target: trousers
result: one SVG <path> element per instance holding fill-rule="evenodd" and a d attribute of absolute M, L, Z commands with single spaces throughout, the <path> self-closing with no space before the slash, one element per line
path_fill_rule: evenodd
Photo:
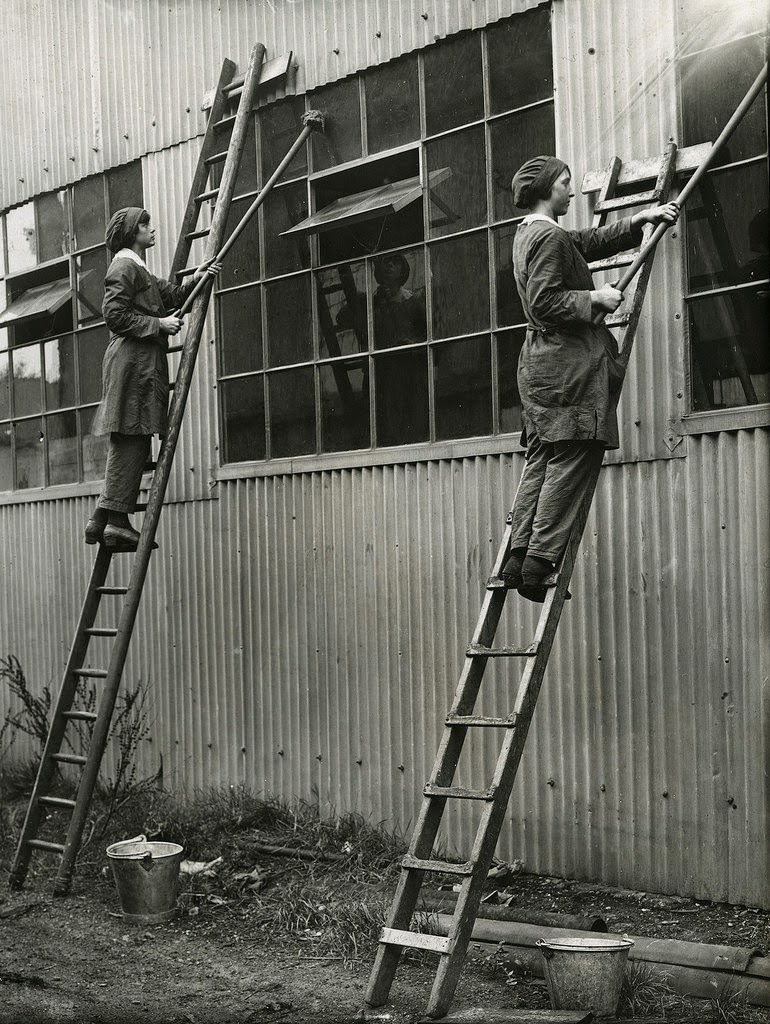
<path fill-rule="evenodd" d="M 111 432 L 106 465 L 104 487 L 96 506 L 111 511 L 129 513 L 134 511 L 140 488 L 142 475 L 150 453 L 151 435 L 129 435 Z"/>
<path fill-rule="evenodd" d="M 527 549 L 528 554 L 536 555 L 557 565 L 563 554 L 589 478 L 592 470 L 601 466 L 605 449 L 604 442 L 592 440 L 545 442 L 530 433 L 528 440 L 526 463 L 514 505 L 512 520 L 511 548 Z"/>

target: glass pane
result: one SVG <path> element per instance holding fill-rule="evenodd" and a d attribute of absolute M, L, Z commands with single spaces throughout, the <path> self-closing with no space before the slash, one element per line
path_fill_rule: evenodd
<path fill-rule="evenodd" d="M 459 133 L 446 136 L 426 145 L 429 189 L 427 198 L 430 233 L 432 237 L 456 232 L 485 223 L 487 216 L 485 145 L 483 125 Z"/>
<path fill-rule="evenodd" d="M 91 408 L 80 410 L 79 414 L 83 447 L 83 479 L 86 481 L 103 479 L 104 477 L 109 440 L 106 435 L 91 435 L 91 425 L 96 412 L 96 407 Z"/>
<path fill-rule="evenodd" d="M 6 272 L 5 257 L 5 215 L 0 215 L 0 276 L 4 276 Z"/>
<path fill-rule="evenodd" d="M 107 172 L 108 207 L 110 216 L 120 209 L 128 207 L 144 207 L 143 190 L 143 183 L 141 161 L 137 160 Z"/>
<path fill-rule="evenodd" d="M 3 312 L 7 308 L 6 289 L 5 282 L 0 281 L 0 312 Z M 4 350 L 8 347 L 9 339 L 8 330 L 4 327 L 0 327 L 0 350 Z"/>
<path fill-rule="evenodd" d="M 265 418 L 264 381 L 263 374 L 257 376 L 228 381 L 221 381 L 219 384 L 224 440 L 223 462 L 235 462 L 265 459 Z"/>
<path fill-rule="evenodd" d="M 513 224 L 497 229 L 493 232 L 495 255 L 496 305 L 496 322 L 499 327 L 527 322 L 519 296 L 513 273 L 512 246 L 517 225 Z"/>
<path fill-rule="evenodd" d="M 513 175 L 529 159 L 540 154 L 553 154 L 555 147 L 554 108 L 549 104 L 511 116 L 493 124 L 491 130 L 492 174 L 494 197 L 494 219 L 499 220 L 523 215 L 526 211 L 514 207 L 511 186 Z"/>
<path fill-rule="evenodd" d="M 419 101 L 416 56 L 384 64 L 377 69 L 364 74 L 367 121 L 368 152 L 374 153 L 399 146 L 419 138 Z"/>
<path fill-rule="evenodd" d="M 525 339 L 526 328 L 502 333 L 496 336 L 497 352 L 499 416 L 499 430 L 504 433 L 512 433 L 521 431 L 522 427 L 521 401 L 517 381 L 518 360 Z"/>
<path fill-rule="evenodd" d="M 12 426 L 10 422 L 0 423 L 0 491 L 8 491 L 12 490 L 14 485 L 13 476 L 12 437 Z"/>
<path fill-rule="evenodd" d="M 102 365 L 105 352 L 109 342 L 109 331 L 104 325 L 78 334 L 78 362 L 80 393 L 80 405 L 100 401 L 102 396 Z"/>
<path fill-rule="evenodd" d="M 258 280 L 260 275 L 258 215 L 253 215 L 223 261 L 223 268 L 218 278 L 218 287 L 223 288 Z M 253 201 L 249 198 L 234 201 L 231 206 L 225 231 L 225 240 L 229 237 Z"/>
<path fill-rule="evenodd" d="M 426 117 L 427 133 L 430 135 L 483 118 L 483 92 L 481 58 L 481 34 L 476 32 L 441 42 L 426 50 L 424 60 Z"/>
<path fill-rule="evenodd" d="M 367 360 L 351 360 L 320 366 L 322 430 L 322 450 L 328 452 L 367 448 L 370 444 L 368 365 Z"/>
<path fill-rule="evenodd" d="M 405 252 L 390 253 L 377 258 L 372 262 L 373 285 L 374 347 L 379 349 L 421 342 L 427 338 L 427 328 L 423 250 L 419 249 Z"/>
<path fill-rule="evenodd" d="M 0 352 L 0 420 L 7 420 L 10 416 L 10 374 L 9 357 L 6 352 Z"/>
<path fill-rule="evenodd" d="M 681 51 L 685 53 L 703 49 L 765 28 L 766 6 L 763 0 L 707 0 L 677 0 L 676 7 Z"/>
<path fill-rule="evenodd" d="M 80 323 L 103 318 L 101 309 L 104 293 L 104 280 L 110 260 L 106 248 L 102 247 L 76 257 L 78 312 L 78 318 Z"/>
<path fill-rule="evenodd" d="M 11 355 L 12 361 L 12 385 L 15 416 L 23 416 L 43 411 L 41 386 L 42 368 L 41 350 L 39 344 L 13 350 Z"/>
<path fill-rule="evenodd" d="M 757 290 L 743 290 L 728 295 L 700 299 L 689 302 L 690 333 L 692 352 L 693 401 L 695 409 L 709 409 L 767 402 L 770 398 L 770 348 L 767 343 L 768 305 L 768 291 L 760 286 Z"/>
<path fill-rule="evenodd" d="M 391 446 L 423 442 L 429 439 L 428 388 L 428 354 L 425 346 L 414 349 L 378 355 L 375 359 L 375 399 L 377 442 L 378 446 Z"/>
<path fill-rule="evenodd" d="M 317 286 L 319 318 L 320 351 L 322 355 L 335 356 L 366 351 L 368 335 L 365 268 L 363 263 L 341 265 L 319 273 L 316 278 Z"/>
<path fill-rule="evenodd" d="M 77 414 L 73 411 L 46 418 L 48 457 L 48 483 L 52 485 L 73 482 L 79 480 L 78 459 Z"/>
<path fill-rule="evenodd" d="M 244 147 L 237 175 L 233 194 L 237 196 L 255 192 L 258 186 L 257 175 L 256 132 L 256 122 L 253 116 L 248 124 Z M 219 161 L 209 166 L 209 179 L 206 190 L 218 187 L 221 183 L 225 161 Z M 221 153 L 228 149 L 231 142 L 233 123 L 228 128 L 220 130 L 217 135 L 216 146 L 216 152 Z"/>
<path fill-rule="evenodd" d="M 325 115 L 324 133 L 311 134 L 314 170 L 323 169 L 360 158 L 362 154 L 360 108 L 357 78 L 349 78 L 312 93 L 309 98 L 309 108 L 322 110 Z"/>
<path fill-rule="evenodd" d="M 69 250 L 69 230 L 68 193 L 66 189 L 58 192 L 52 192 L 41 196 L 36 200 L 37 208 L 37 219 L 39 238 L 39 262 L 45 262 L 65 255 Z"/>
<path fill-rule="evenodd" d="M 518 15 L 487 29 L 490 76 L 490 101 L 493 114 L 520 107 L 550 96 L 553 92 L 550 10 L 548 5 L 530 12 Z"/>
<path fill-rule="evenodd" d="M 73 328 L 72 317 L 72 304 L 68 288 L 66 299 L 52 315 L 40 315 L 27 320 L 12 328 L 13 345 L 18 346 L 30 341 L 70 332 Z M 17 279 L 13 282 L 16 287 L 12 295 L 14 299 L 23 296 L 27 289 L 60 280 L 62 273 L 68 282 L 69 268 L 66 264 L 51 267 L 30 279 Z"/>
<path fill-rule="evenodd" d="M 291 97 L 271 106 L 260 109 L 258 117 L 261 125 L 262 169 L 262 178 L 265 182 L 270 176 L 296 140 L 303 128 L 302 119 L 305 109 L 305 104 L 301 98 Z M 307 143 L 296 155 L 284 173 L 283 180 L 307 174 Z"/>
<path fill-rule="evenodd" d="M 255 371 L 263 369 L 261 311 L 261 299 L 259 286 L 219 294 L 219 305 L 220 373 L 226 375 Z"/>
<path fill-rule="evenodd" d="M 436 417 L 436 438 L 441 439 L 486 435 L 492 432 L 491 340 L 488 336 L 447 343 L 433 347 L 434 384 Z"/>
<path fill-rule="evenodd" d="M 306 183 L 302 183 L 274 189 L 264 204 L 266 251 L 265 277 L 288 273 L 309 267 L 310 261 L 308 237 L 304 235 L 291 235 L 283 238 L 280 234 L 306 218 L 308 214 L 307 193 Z"/>
<path fill-rule="evenodd" d="M 42 430 L 42 421 L 39 417 L 31 420 L 24 420 L 14 424 L 16 467 L 16 489 L 22 489 L 44 486 L 44 442 Z"/>
<path fill-rule="evenodd" d="M 34 205 L 30 202 L 22 206 L 8 211 L 6 215 L 7 244 L 8 258 L 8 273 L 14 273 L 34 266 L 37 261 L 37 252 Z"/>
<path fill-rule="evenodd" d="M 680 66 L 682 85 L 682 145 L 691 145 L 715 140 L 748 90 L 764 62 L 763 39 L 753 38 L 718 47 L 691 58 L 683 59 Z M 767 144 L 764 90 L 753 104 L 715 160 L 716 164 L 726 164 L 766 152 Z"/>
<path fill-rule="evenodd" d="M 312 366 L 269 375 L 268 382 L 270 405 L 271 458 L 315 453 L 315 419 L 314 374 Z"/>
<path fill-rule="evenodd" d="M 488 328 L 490 320 L 490 312 L 487 245 L 486 232 L 444 241 L 430 247 L 432 295 L 433 336 L 437 338 L 470 333 Z"/>
<path fill-rule="evenodd" d="M 76 183 L 74 187 L 74 215 L 75 249 L 81 249 L 96 245 L 104 242 L 106 225 L 105 215 L 104 179 L 101 174 Z"/>
<path fill-rule="evenodd" d="M 50 410 L 77 405 L 75 375 L 74 339 L 72 335 L 67 335 L 44 344 L 45 376 L 46 408 Z"/>
<path fill-rule="evenodd" d="M 265 285 L 265 299 L 267 316 L 268 346 L 268 366 L 284 365 L 313 359 L 312 318 L 309 274 L 304 274 Z"/>

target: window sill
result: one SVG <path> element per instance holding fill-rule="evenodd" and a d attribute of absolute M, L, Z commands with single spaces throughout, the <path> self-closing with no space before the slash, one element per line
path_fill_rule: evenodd
<path fill-rule="evenodd" d="M 695 435 L 770 426 L 770 402 L 747 407 L 737 407 L 690 413 L 676 423 L 676 430 L 683 435 Z"/>
<path fill-rule="evenodd" d="M 56 485 L 0 493 L 0 506 L 23 504 L 27 504 L 35 502 L 50 501 L 98 495 L 103 487 L 103 481 L 89 481 L 85 482 Z"/>

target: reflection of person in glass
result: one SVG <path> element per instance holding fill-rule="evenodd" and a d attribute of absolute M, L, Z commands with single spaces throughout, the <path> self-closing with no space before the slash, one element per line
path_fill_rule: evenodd
<path fill-rule="evenodd" d="M 104 487 L 85 531 L 86 544 L 102 543 L 116 550 L 136 550 L 139 536 L 127 517 L 134 509 L 153 434 L 166 434 L 169 388 L 166 348 L 168 336 L 178 334 L 183 320 L 169 312 L 179 307 L 201 277 L 219 272 L 219 263 L 203 266 L 181 287 L 152 276 L 145 265 L 144 254 L 156 242 L 148 211 L 131 206 L 116 212 L 108 224 L 105 241 L 113 257 L 107 271 L 102 309 L 111 337 L 103 361 L 103 397 L 93 422 L 92 433 L 110 435 Z"/>

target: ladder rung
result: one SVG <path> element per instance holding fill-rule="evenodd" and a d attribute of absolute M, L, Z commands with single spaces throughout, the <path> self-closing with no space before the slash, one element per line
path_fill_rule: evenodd
<path fill-rule="evenodd" d="M 83 630 L 86 635 L 97 637 L 113 637 L 117 635 L 117 628 L 111 627 L 90 627 Z M 83 670 L 78 670 L 79 672 Z"/>
<path fill-rule="evenodd" d="M 463 876 L 468 876 L 472 874 L 473 870 L 473 865 L 468 862 L 459 864 L 455 863 L 419 858 L 407 854 L 403 856 L 401 867 L 406 870 L 420 870 L 434 873 L 449 874 L 453 874 Z"/>
<path fill-rule="evenodd" d="M 466 657 L 531 657 L 537 654 L 539 645 L 536 641 L 527 647 L 509 646 L 494 648 L 476 644 L 469 645 L 466 652 Z"/>
<path fill-rule="evenodd" d="M 152 472 L 157 468 L 157 461 L 151 460 L 145 464 L 143 469 L 143 473 Z"/>
<path fill-rule="evenodd" d="M 208 157 L 204 161 L 206 165 L 211 165 L 217 163 L 223 162 L 226 158 L 228 154 L 227 150 L 214 154 Z"/>
<path fill-rule="evenodd" d="M 166 353 L 171 353 L 184 350 L 184 344 L 179 343 L 181 344 L 171 345 L 166 349 Z"/>
<path fill-rule="evenodd" d="M 142 512 L 146 511 L 147 507 L 147 502 L 137 502 L 134 507 L 134 512 Z"/>
<path fill-rule="evenodd" d="M 120 586 L 101 586 L 96 588 L 96 592 L 105 595 L 122 595 L 128 593 L 128 588 Z"/>
<path fill-rule="evenodd" d="M 604 323 L 606 327 L 615 327 L 627 325 L 631 320 L 630 313 L 626 312 L 618 315 L 613 314 L 605 318 Z"/>
<path fill-rule="evenodd" d="M 487 590 L 500 589 L 506 590 L 515 589 L 510 587 L 498 576 L 491 576 L 487 579 L 486 588 Z"/>
<path fill-rule="evenodd" d="M 589 264 L 589 269 L 592 273 L 624 267 L 632 264 L 638 255 L 638 251 L 633 253 L 618 255 L 595 261 Z"/>
<path fill-rule="evenodd" d="M 516 719 L 508 719 L 477 716 L 462 716 L 456 715 L 447 717 L 445 724 L 451 727 L 471 727 L 494 728 L 515 728 L 517 723 Z"/>
<path fill-rule="evenodd" d="M 76 676 L 82 678 L 107 678 L 107 670 L 103 669 L 77 669 L 72 673 Z M 94 634 L 98 636 L 102 634 Z"/>
<path fill-rule="evenodd" d="M 231 114 L 221 119 L 213 125 L 213 130 L 221 130 L 234 124 L 236 116 L 235 114 Z"/>
<path fill-rule="evenodd" d="M 80 710 L 70 710 L 62 713 L 64 718 L 72 720 L 96 721 L 97 717 L 97 713 Z"/>
<path fill-rule="evenodd" d="M 188 267 L 176 272 L 176 276 L 178 280 L 180 280 L 187 276 L 189 276 L 193 274 L 197 271 L 198 267 Z"/>
<path fill-rule="evenodd" d="M 37 799 L 39 803 L 56 808 L 62 808 L 73 809 L 75 806 L 75 801 L 71 799 L 48 796 L 42 796 Z"/>
<path fill-rule="evenodd" d="M 65 848 L 63 844 L 54 843 L 49 841 L 36 839 L 28 840 L 28 845 L 33 848 L 49 852 L 63 853 Z"/>
<path fill-rule="evenodd" d="M 651 190 L 646 192 L 617 197 L 597 202 L 594 208 L 594 213 L 603 213 L 651 202 L 658 196 L 655 190 Z"/>
<path fill-rule="evenodd" d="M 196 196 L 196 202 L 200 203 L 208 200 L 213 198 L 218 195 L 220 189 L 218 187 L 206 191 Z"/>
<path fill-rule="evenodd" d="M 387 944 L 398 945 L 404 947 L 427 950 L 441 954 L 449 953 L 451 947 L 450 938 L 423 933 L 413 932 L 403 930 L 393 929 L 385 927 L 381 932 L 379 942 Z"/>
<path fill-rule="evenodd" d="M 190 232 L 188 232 L 185 237 L 191 241 L 200 238 L 208 236 L 210 233 L 210 228 L 203 228 Z"/>
<path fill-rule="evenodd" d="M 481 791 L 467 789 L 460 787 L 444 787 L 428 783 L 424 788 L 424 796 L 487 801 L 493 800 L 496 792 L 496 787 L 492 786 L 489 790 Z"/>
<path fill-rule="evenodd" d="M 61 763 L 65 763 L 81 765 L 85 765 L 87 761 L 87 757 L 79 755 L 58 753 L 51 755 L 53 760 Z"/>

